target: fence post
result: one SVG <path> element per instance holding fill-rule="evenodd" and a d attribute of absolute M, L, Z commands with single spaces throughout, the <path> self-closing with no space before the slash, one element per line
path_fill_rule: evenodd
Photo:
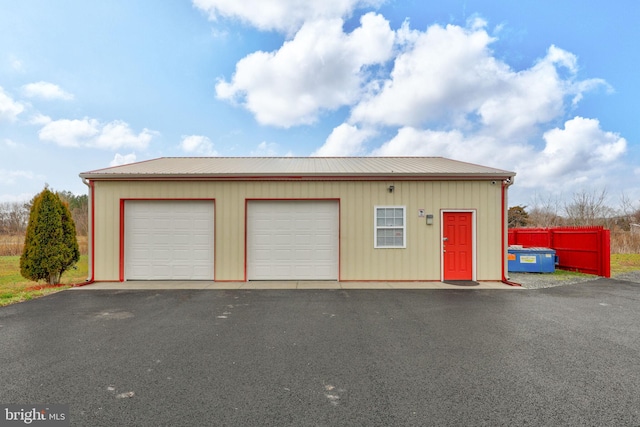
<path fill-rule="evenodd" d="M 608 278 L 612 277 L 611 276 L 610 265 L 611 267 L 610 258 L 610 229 L 602 229 L 600 234 L 601 238 L 601 250 L 600 248 L 601 256 L 601 276 Z"/>

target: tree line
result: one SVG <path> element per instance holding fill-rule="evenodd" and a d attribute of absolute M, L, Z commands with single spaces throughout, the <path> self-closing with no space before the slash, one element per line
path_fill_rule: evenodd
<path fill-rule="evenodd" d="M 0 203 L 0 235 L 8 235 L 13 236 L 25 234 L 29 220 L 30 212 L 34 202 L 34 199 L 27 202 L 4 202 Z M 86 236 L 88 232 L 88 195 L 76 195 L 68 191 L 58 191 L 57 194 L 69 210 L 75 224 L 77 234 L 81 236 Z"/>
<path fill-rule="evenodd" d="M 610 230 L 610 241 L 611 253 L 640 253 L 640 206 L 622 194 L 619 208 L 613 208 L 607 204 L 607 195 L 606 190 L 592 192 L 584 191 L 574 194 L 572 199 L 563 202 L 559 199 L 551 197 L 544 199 L 536 196 L 531 207 L 519 205 L 510 207 L 508 213 L 508 228 L 523 227 L 545 227 L 578 226 L 601 226 Z"/>
<path fill-rule="evenodd" d="M 563 202 L 558 198 L 549 197 L 545 199 L 536 196 L 531 207 L 519 205 L 510 207 L 508 213 L 509 228 L 518 227 L 544 227 L 567 226 L 603 226 L 610 229 L 616 228 L 625 231 L 630 231 L 634 224 L 640 224 L 640 206 L 634 203 L 623 194 L 621 198 L 620 207 L 616 209 L 607 204 L 607 194 L 606 190 L 592 192 L 584 191 L 573 194 L 572 199 Z"/>

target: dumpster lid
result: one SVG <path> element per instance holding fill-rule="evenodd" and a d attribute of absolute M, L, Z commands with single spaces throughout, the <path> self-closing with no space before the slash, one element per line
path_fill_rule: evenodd
<path fill-rule="evenodd" d="M 517 252 L 523 251 L 521 252 L 555 252 L 555 250 L 550 248 L 540 247 L 524 247 L 520 245 L 514 245 L 508 247 L 509 252 L 510 251 Z"/>

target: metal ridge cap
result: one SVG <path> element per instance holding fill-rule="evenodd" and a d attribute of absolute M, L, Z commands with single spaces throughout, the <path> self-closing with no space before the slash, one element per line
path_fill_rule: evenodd
<path fill-rule="evenodd" d="M 305 179 L 356 178 L 363 181 L 368 178 L 405 179 L 426 179 L 430 180 L 439 179 L 445 180 L 476 179 L 502 179 L 516 176 L 516 172 L 501 171 L 458 173 L 454 172 L 450 173 L 444 172 L 415 173 L 405 172 L 400 173 L 388 172 L 363 173 L 359 172 L 328 172 L 324 173 L 308 172 L 285 173 L 281 172 L 257 172 L 227 173 L 221 174 L 209 173 L 98 173 L 94 171 L 79 173 L 80 178 L 98 180 L 145 180 L 154 179 L 163 180 L 183 179 L 190 180 L 205 179 L 210 180 L 271 178 L 286 179 L 307 178 Z"/>

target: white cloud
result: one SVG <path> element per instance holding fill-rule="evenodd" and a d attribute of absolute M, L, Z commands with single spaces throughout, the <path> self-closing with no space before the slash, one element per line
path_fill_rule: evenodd
<path fill-rule="evenodd" d="M 21 87 L 25 96 L 32 98 L 55 99 L 69 100 L 73 99 L 73 95 L 65 91 L 60 86 L 48 82 L 41 81 L 34 83 L 30 83 Z"/>
<path fill-rule="evenodd" d="M 496 40 L 487 34 L 484 21 L 474 20 L 468 29 L 453 25 L 444 27 L 433 25 L 424 32 L 411 31 L 406 22 L 397 33 L 397 41 L 403 50 L 396 58 L 390 77 L 377 85 L 379 89 L 372 92 L 353 108 L 351 122 L 391 126 L 428 127 L 435 124 L 444 128 L 457 128 L 465 131 L 480 127 L 487 134 L 503 138 L 526 138 L 536 132 L 539 126 L 564 115 L 565 97 L 574 96 L 574 102 L 579 101 L 583 93 L 600 86 L 608 86 L 600 79 L 577 81 L 575 75 L 577 68 L 575 55 L 554 46 L 550 47 L 546 55 L 529 69 L 517 72 L 495 57 L 489 46 Z M 562 77 L 558 71 L 559 67 L 565 68 L 570 75 Z"/>
<path fill-rule="evenodd" d="M 281 20 L 259 14 L 260 4 L 250 11 L 245 4 L 232 6 L 217 0 L 198 0 L 197 4 L 207 4 L 212 15 L 239 18 L 260 28 L 288 31 L 293 35 L 277 51 L 252 53 L 237 63 L 231 80 L 220 80 L 215 88 L 218 98 L 236 102 L 251 112 L 260 124 L 284 127 L 315 123 L 321 115 L 345 107 L 351 107 L 350 115 L 345 122 L 334 129 L 313 156 L 379 155 L 384 156 L 440 156 L 517 171 L 519 188 L 538 188 L 557 193 L 583 186 L 601 185 L 618 170 L 630 170 L 621 166 L 627 143 L 620 135 L 602 130 L 597 120 L 578 117 L 567 119 L 568 112 L 578 104 L 586 93 L 601 88 L 611 92 L 612 88 L 603 79 L 580 79 L 577 55 L 552 45 L 528 68 L 515 70 L 491 50 L 499 31 L 488 34 L 486 21 L 477 17 L 470 19 L 465 27 L 432 25 L 424 31 L 411 29 L 407 20 L 395 33 L 383 16 L 372 13 L 363 16 L 359 27 L 349 33 L 344 32 L 344 13 L 330 17 L 320 14 Z M 394 137 L 382 142 L 380 136 L 395 133 Z M 553 128 L 562 121 L 566 121 L 563 128 Z M 386 66 L 388 61 L 394 61 L 391 71 Z M 262 149 L 269 153 L 267 142 Z"/>
<path fill-rule="evenodd" d="M 113 159 L 110 163 L 110 166 L 119 166 L 136 162 L 137 157 L 135 153 L 133 152 L 128 154 L 122 155 L 120 153 L 116 153 Z"/>
<path fill-rule="evenodd" d="M 399 130 L 395 137 L 380 146 L 371 153 L 376 156 L 438 156 L 458 158 L 456 151 L 464 147 L 466 143 L 464 136 L 461 132 L 456 130 L 450 131 L 442 131 L 424 130 L 412 127 L 404 127 Z"/>
<path fill-rule="evenodd" d="M 278 51 L 269 53 L 260 51 L 250 54 L 238 62 L 231 83 L 221 79 L 215 87 L 219 98 L 239 102 L 255 115 L 257 121 L 264 124 L 286 127 L 315 122 L 322 111 L 332 110 L 356 102 L 361 95 L 366 78 L 365 67 L 383 63 L 391 57 L 395 35 L 388 23 L 382 16 L 371 13 L 361 17 L 361 25 L 348 35 L 343 32 L 343 21 L 339 19 L 313 21 L 304 24 L 293 40 L 286 42 Z"/>
<path fill-rule="evenodd" d="M 529 176 L 538 183 L 552 185 L 582 176 L 586 178 L 602 174 L 605 168 L 609 167 L 623 156 L 626 151 L 627 143 L 620 135 L 602 130 L 598 120 L 579 117 L 575 117 L 564 124 L 564 129 L 554 128 L 544 133 L 543 137 L 546 143 L 544 149 L 534 158 L 529 159 L 527 167 L 523 172 L 524 177 Z"/>
<path fill-rule="evenodd" d="M 51 121 L 44 126 L 39 132 L 39 138 L 44 141 L 53 142 L 62 147 L 86 147 L 113 150 L 124 148 L 146 149 L 156 132 L 146 129 L 136 135 L 131 129 L 127 123 L 118 120 L 103 124 L 95 119 L 85 118 L 80 120 L 70 120 L 66 119 Z"/>
<path fill-rule="evenodd" d="M 542 150 L 537 150 L 533 145 L 505 140 L 491 136 L 472 134 L 466 135 L 459 130 L 443 131 L 426 130 L 410 127 L 400 128 L 396 136 L 371 152 L 372 155 L 385 156 L 439 156 L 516 171 L 518 175 L 518 188 L 536 188 L 555 193 L 562 191 L 570 192 L 586 185 L 606 185 L 606 177 L 611 169 L 623 169 L 619 163 L 626 151 L 627 143 L 619 134 L 601 130 L 598 120 L 576 117 L 566 122 L 563 129 L 555 128 L 544 133 L 543 138 L 546 144 Z"/>
<path fill-rule="evenodd" d="M 145 128 L 137 135 L 133 133 L 128 124 L 122 121 L 113 121 L 103 126 L 95 141 L 95 147 L 106 149 L 116 149 L 125 147 L 139 149 L 143 149 L 147 148 L 153 136 L 158 133 Z"/>
<path fill-rule="evenodd" d="M 519 144 L 513 144 L 491 136 L 470 134 L 466 135 L 459 130 L 439 131 L 409 127 L 402 127 L 393 138 L 372 151 L 372 155 L 383 156 L 420 156 L 443 157 L 506 169 L 520 160 L 531 155 L 532 147 L 527 145 Z"/>
<path fill-rule="evenodd" d="M 260 0 L 193 0 L 194 6 L 206 12 L 211 20 L 215 21 L 219 17 L 234 18 L 247 23 L 261 30 L 274 30 L 291 34 L 297 30 L 306 22 L 312 20 L 348 17 L 356 8 L 371 6 L 375 7 L 381 4 L 384 0 L 324 0 L 320 1 L 298 0 L 272 0 L 268 1 Z"/>
<path fill-rule="evenodd" d="M 2 87 L 0 87 L 0 121 L 6 120 L 7 121 L 12 122 L 16 121 L 17 117 L 20 113 L 24 111 L 24 106 L 20 103 L 14 100 L 6 93 Z"/>
<path fill-rule="evenodd" d="M 214 148 L 212 141 L 208 137 L 199 135 L 190 135 L 188 136 L 184 136 L 179 146 L 185 153 L 194 155 L 207 156 L 218 156 L 218 152 Z"/>
<path fill-rule="evenodd" d="M 85 118 L 81 120 L 71 120 L 65 119 L 48 122 L 39 132 L 39 138 L 44 141 L 49 141 L 64 147 L 78 147 L 89 144 L 99 133 L 99 122 L 94 119 Z"/>
<path fill-rule="evenodd" d="M 43 126 L 51 122 L 52 120 L 50 117 L 39 113 L 36 114 L 29 119 L 29 123 L 35 125 L 39 125 Z"/>
<path fill-rule="evenodd" d="M 452 25 L 444 28 L 435 24 L 425 31 L 417 34 L 409 31 L 405 24 L 401 32 L 401 41 L 405 44 L 404 49 L 395 59 L 394 67 L 389 78 L 380 83 L 380 91 L 374 91 L 354 108 L 352 114 L 352 121 L 395 126 L 415 126 L 438 120 L 450 120 L 454 121 L 479 107 L 488 96 L 500 90 L 500 77 L 508 72 L 507 67 L 491 56 L 488 46 L 494 40 L 483 30 L 471 30 Z"/>
<path fill-rule="evenodd" d="M 362 155 L 364 151 L 364 143 L 376 133 L 368 129 L 360 129 L 356 126 L 344 123 L 334 129 L 327 139 L 323 146 L 322 146 L 311 155 L 314 156 L 349 156 Z"/>

